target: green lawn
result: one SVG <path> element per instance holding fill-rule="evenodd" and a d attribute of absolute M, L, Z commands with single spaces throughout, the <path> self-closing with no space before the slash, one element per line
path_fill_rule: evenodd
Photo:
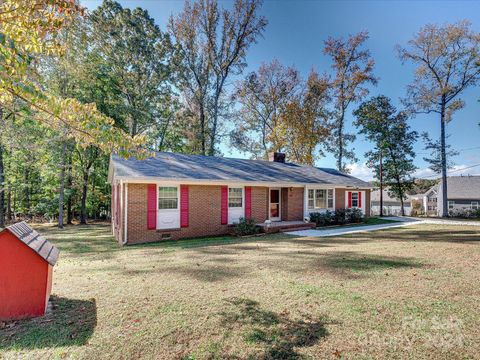
<path fill-rule="evenodd" d="M 480 227 L 420 225 L 332 238 L 299 238 L 280 234 L 249 238 L 221 238 L 172 242 L 120 248 L 111 237 L 108 225 L 70 226 L 63 230 L 45 227 L 38 229 L 60 248 L 61 254 L 54 273 L 52 310 L 47 317 L 0 325 L 0 358 L 169 359 L 230 359 L 359 358 L 401 358 L 474 359 L 480 352 Z"/>

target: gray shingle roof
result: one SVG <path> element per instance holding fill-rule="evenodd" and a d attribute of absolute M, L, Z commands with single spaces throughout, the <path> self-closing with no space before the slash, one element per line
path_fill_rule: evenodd
<path fill-rule="evenodd" d="M 480 200 L 480 176 L 453 176 L 447 178 L 447 184 L 448 198 L 453 199 Z"/>
<path fill-rule="evenodd" d="M 14 235 L 21 241 L 33 250 L 40 256 L 53 266 L 54 266 L 58 259 L 59 254 L 59 250 L 49 242 L 46 239 L 24 222 L 20 222 L 9 226 L 5 228 L 9 231 Z"/>
<path fill-rule="evenodd" d="M 125 159 L 112 155 L 113 176 L 125 178 L 154 178 L 160 180 L 198 180 L 277 183 L 324 184 L 331 184 L 358 187 L 372 187 L 369 183 L 331 168 L 320 168 L 290 163 L 283 163 L 260 160 L 253 160 L 181 154 L 177 153 L 157 152 L 156 156 L 145 160 Z"/>

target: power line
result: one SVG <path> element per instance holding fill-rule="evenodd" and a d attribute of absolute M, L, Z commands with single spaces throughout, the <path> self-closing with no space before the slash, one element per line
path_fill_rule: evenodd
<path fill-rule="evenodd" d="M 450 175 L 451 173 L 455 173 L 461 171 L 472 168 L 479 166 L 480 166 L 480 163 L 476 164 L 466 167 L 463 168 L 450 171 L 449 170 Z M 436 177 L 440 175 L 437 174 L 432 174 L 434 175 L 430 175 L 419 177 L 415 178 L 417 179 L 427 179 L 432 177 Z"/>

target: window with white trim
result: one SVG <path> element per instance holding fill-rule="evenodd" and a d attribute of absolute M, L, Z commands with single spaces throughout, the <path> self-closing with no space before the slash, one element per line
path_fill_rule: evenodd
<path fill-rule="evenodd" d="M 320 209 L 333 208 L 333 189 L 308 189 L 308 209 Z"/>
<path fill-rule="evenodd" d="M 178 188 L 176 187 L 159 187 L 158 190 L 158 208 L 159 210 L 168 209 L 178 209 Z"/>
<path fill-rule="evenodd" d="M 448 201 L 448 209 L 450 209 L 450 210 L 454 208 L 455 202 L 456 201 Z"/>
<path fill-rule="evenodd" d="M 352 200 L 351 205 L 353 207 L 359 207 L 359 193 L 357 192 L 352 192 L 351 195 Z"/>
<path fill-rule="evenodd" d="M 472 201 L 471 204 L 471 209 L 476 210 L 480 209 L 480 202 L 476 201 Z"/>
<path fill-rule="evenodd" d="M 229 208 L 242 208 L 243 204 L 243 188 L 229 188 L 228 200 L 228 204 Z"/>
<path fill-rule="evenodd" d="M 308 209 L 314 209 L 315 207 L 314 192 L 316 191 L 313 189 L 309 189 L 308 192 Z"/>

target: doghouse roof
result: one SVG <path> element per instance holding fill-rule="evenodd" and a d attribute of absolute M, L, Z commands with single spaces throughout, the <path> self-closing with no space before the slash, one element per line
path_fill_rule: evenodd
<path fill-rule="evenodd" d="M 15 224 L 11 225 L 6 228 L 9 231 L 14 235 L 21 241 L 33 250 L 45 260 L 53 266 L 54 266 L 58 259 L 59 254 L 59 250 L 26 223 L 24 222 L 20 222 Z"/>

